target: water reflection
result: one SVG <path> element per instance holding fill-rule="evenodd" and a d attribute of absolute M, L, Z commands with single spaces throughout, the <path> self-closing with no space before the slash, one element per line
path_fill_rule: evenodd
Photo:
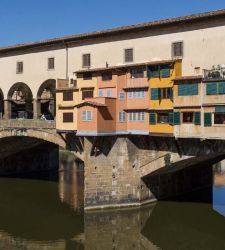
<path fill-rule="evenodd" d="M 224 208 L 225 204 L 225 174 L 219 170 L 214 174 L 213 205 L 209 203 L 187 202 L 182 201 L 176 202 L 160 202 L 137 209 L 109 210 L 82 214 L 83 204 L 83 166 L 66 165 L 62 166 L 59 173 L 42 174 L 38 180 L 19 178 L 0 178 L 0 249 L 9 250 L 17 250 L 21 249 L 34 250 L 72 250 L 76 249 L 97 250 L 119 249 L 128 250 L 133 249 L 142 250 L 152 250 L 161 249 L 169 250 L 176 249 L 183 250 L 198 249 L 210 250 L 225 249 L 225 240 L 224 236 L 225 228 Z M 199 192 L 198 196 L 203 196 Z"/>

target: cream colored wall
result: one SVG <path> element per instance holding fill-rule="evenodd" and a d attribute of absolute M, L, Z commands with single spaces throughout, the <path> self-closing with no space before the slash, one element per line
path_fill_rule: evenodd
<path fill-rule="evenodd" d="M 175 41 L 184 41 L 184 54 L 182 71 L 183 75 L 194 75 L 194 67 L 209 68 L 214 64 L 224 63 L 223 51 L 225 51 L 225 42 L 220 42 L 225 40 L 225 26 L 221 26 L 191 31 L 179 32 L 169 34 L 165 34 L 133 39 L 100 43 L 89 45 L 76 46 L 68 49 L 68 72 L 70 77 L 74 76 L 73 72 L 80 69 L 82 64 L 81 60 L 84 53 L 91 53 L 91 59 L 92 67 L 105 67 L 106 62 L 111 66 L 116 65 L 120 65 L 124 63 L 124 48 L 134 48 L 134 61 L 137 63 L 149 61 L 171 59 L 171 43 Z M 50 78 L 56 79 L 66 77 L 66 49 L 60 49 L 45 52 L 41 52 L 0 58 L 0 67 L 1 71 L 0 86 L 3 90 L 4 95 L 6 96 L 11 85 L 16 82 L 26 82 L 31 88 L 34 96 L 36 96 L 39 87 L 41 83 Z M 51 71 L 47 71 L 47 57 L 55 57 L 55 70 Z M 24 61 L 24 74 L 16 74 L 16 61 Z"/>

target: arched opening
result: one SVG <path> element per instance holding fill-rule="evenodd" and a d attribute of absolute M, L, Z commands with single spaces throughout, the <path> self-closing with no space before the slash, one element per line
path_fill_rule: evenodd
<path fill-rule="evenodd" d="M 4 115 L 4 96 L 2 91 L 0 88 L 0 119 L 2 119 Z"/>
<path fill-rule="evenodd" d="M 22 83 L 15 83 L 10 89 L 8 94 L 8 98 L 9 104 L 8 109 L 9 119 L 15 119 L 19 118 L 24 119 L 32 119 L 33 117 L 33 97 L 32 93 L 30 89 L 26 84 L 21 82 Z"/>
<path fill-rule="evenodd" d="M 56 82 L 54 79 L 50 79 L 46 81 L 40 86 L 40 87 L 38 91 L 37 98 L 37 118 L 40 118 L 46 120 L 54 120 L 55 116 L 55 104 L 56 106 L 55 96 Z"/>

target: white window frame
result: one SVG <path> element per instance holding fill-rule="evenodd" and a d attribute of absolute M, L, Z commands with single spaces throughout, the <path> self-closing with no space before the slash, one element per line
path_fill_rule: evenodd
<path fill-rule="evenodd" d="M 129 121 L 132 122 L 144 122 L 145 120 L 145 112 L 141 111 L 142 112 L 129 112 Z"/>
<path fill-rule="evenodd" d="M 104 96 L 103 91 L 104 90 L 100 89 L 98 91 L 98 95 L 99 97 L 103 97 Z"/>
<path fill-rule="evenodd" d="M 112 89 L 106 89 L 106 97 L 107 97 L 111 98 L 112 96 Z"/>
<path fill-rule="evenodd" d="M 88 122 L 92 121 L 92 111 L 88 110 L 84 110 L 86 111 L 82 111 L 81 116 L 82 121 Z"/>
<path fill-rule="evenodd" d="M 119 100 L 125 100 L 125 92 L 121 91 L 120 93 L 119 91 Z"/>
<path fill-rule="evenodd" d="M 145 99 L 145 91 L 143 90 L 136 90 L 132 91 L 128 91 L 128 99 Z"/>
<path fill-rule="evenodd" d="M 126 113 L 124 111 L 120 111 L 119 113 L 118 111 L 118 121 L 122 123 L 125 122 L 126 122 Z"/>

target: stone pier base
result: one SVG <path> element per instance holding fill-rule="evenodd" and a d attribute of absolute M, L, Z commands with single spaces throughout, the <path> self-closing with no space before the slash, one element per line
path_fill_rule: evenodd
<path fill-rule="evenodd" d="M 107 208 L 112 207 L 135 206 L 140 206 L 141 204 L 154 199 L 152 194 L 142 181 L 140 177 L 141 172 L 140 167 L 141 162 L 140 159 L 143 152 L 132 143 L 128 137 L 108 137 L 96 138 L 88 137 L 84 139 L 84 151 L 85 173 L 85 197 L 84 202 L 85 210 Z"/>

